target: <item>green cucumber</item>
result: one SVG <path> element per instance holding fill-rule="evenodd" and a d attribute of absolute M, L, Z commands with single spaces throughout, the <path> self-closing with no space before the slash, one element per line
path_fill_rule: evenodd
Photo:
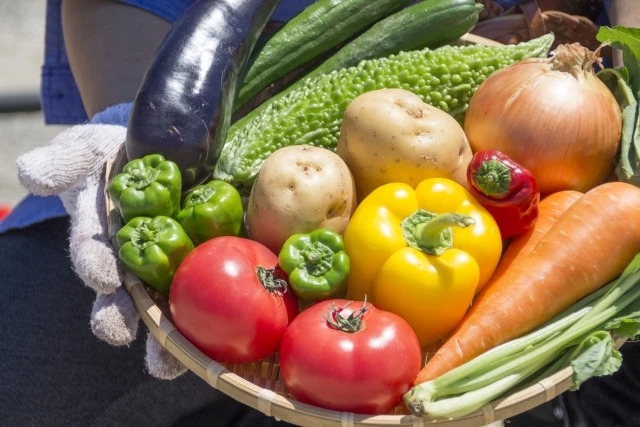
<path fill-rule="evenodd" d="M 362 60 L 383 57 L 403 51 L 410 51 L 425 48 L 433 49 L 452 42 L 456 40 L 469 31 L 477 24 L 482 5 L 474 0 L 422 0 L 379 21 L 366 31 L 346 45 L 307 75 L 313 77 L 339 69 L 357 65 Z"/>
<path fill-rule="evenodd" d="M 411 1 L 408 0 L 319 0 L 307 7 L 300 14 L 293 18 L 269 39 L 262 48 L 251 65 L 239 90 L 234 105 L 236 110 L 269 85 L 332 48 L 350 39 L 381 19 L 399 10 Z"/>

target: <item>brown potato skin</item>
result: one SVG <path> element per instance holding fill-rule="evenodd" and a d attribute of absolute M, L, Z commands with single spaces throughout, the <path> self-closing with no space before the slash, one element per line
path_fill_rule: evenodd
<path fill-rule="evenodd" d="M 319 228 L 325 228 L 343 234 L 357 203 L 354 180 L 348 167 L 338 155 L 328 149 L 306 145 L 293 145 L 276 150 L 264 162 L 257 176 L 248 200 L 245 219 L 246 230 L 249 237 L 265 245 L 277 254 L 288 237 L 298 233 L 307 233 Z"/>
<path fill-rule="evenodd" d="M 441 110 L 423 102 L 421 98 L 409 91 L 402 89 L 382 89 L 364 93 L 353 100 L 348 106 L 345 113 L 336 152 L 347 164 L 355 179 L 358 197 L 360 201 L 376 188 L 390 182 L 403 182 L 415 187 L 424 179 L 436 177 L 449 178 L 466 187 L 466 170 L 472 157 L 472 153 L 469 143 L 461 126 L 452 116 Z"/>

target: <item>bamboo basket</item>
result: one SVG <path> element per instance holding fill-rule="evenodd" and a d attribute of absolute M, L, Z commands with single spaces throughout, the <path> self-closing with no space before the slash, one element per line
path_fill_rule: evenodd
<path fill-rule="evenodd" d="M 133 274 L 126 272 L 123 284 L 131 296 L 142 320 L 161 345 L 189 369 L 212 387 L 226 394 L 232 398 L 275 419 L 302 426 L 336 427 L 367 426 L 405 426 L 420 427 L 434 425 L 452 427 L 474 427 L 486 425 L 518 415 L 551 400 L 569 389 L 572 384 L 572 369 L 568 367 L 508 396 L 496 400 L 466 416 L 449 419 L 413 416 L 402 403 L 392 413 L 381 415 L 365 415 L 328 410 L 299 402 L 289 395 L 279 374 L 278 355 L 258 362 L 247 364 L 221 364 L 204 355 L 179 332 L 171 321 L 167 300 L 152 290 Z M 115 248 L 115 235 L 122 225 L 120 215 L 107 194 L 105 194 L 109 235 Z M 122 169 L 128 159 L 122 149 L 115 159 L 107 165 L 106 175 L 107 181 Z M 617 348 L 623 344 L 624 340 L 617 340 Z"/>
<path fill-rule="evenodd" d="M 568 367 L 510 395 L 497 399 L 468 415 L 455 418 L 420 417 L 412 415 L 402 403 L 396 407 L 392 413 L 381 415 L 359 414 L 329 410 L 296 401 L 288 392 L 279 374 L 279 367 L 277 355 L 259 362 L 247 364 L 221 364 L 203 354 L 180 333 L 171 321 L 167 300 L 149 288 L 132 273 L 125 273 L 124 285 L 131 296 L 142 320 L 163 347 L 206 383 L 237 401 L 278 420 L 301 426 L 337 427 L 366 426 L 408 426 L 417 427 L 434 425 L 452 427 L 473 427 L 482 426 L 516 416 L 551 400 L 568 390 L 572 384 L 572 369 Z M 109 237 L 116 248 L 115 235 L 122 225 L 120 216 L 105 190 Z M 123 148 L 112 161 L 108 163 L 105 176 L 106 182 L 122 170 L 127 161 Z M 460 43 L 477 43 L 489 45 L 499 45 L 503 43 L 475 34 L 467 34 L 461 38 Z M 624 340 L 617 340 L 617 348 L 623 344 Z"/>

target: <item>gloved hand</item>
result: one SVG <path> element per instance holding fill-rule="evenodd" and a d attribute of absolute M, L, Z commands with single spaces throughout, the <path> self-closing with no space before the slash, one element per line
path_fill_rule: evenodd
<path fill-rule="evenodd" d="M 85 284 L 95 290 L 96 297 L 91 314 L 91 327 L 94 334 L 100 339 L 114 346 L 128 345 L 135 339 L 140 319 L 131 298 L 122 285 L 124 272 L 108 236 L 106 209 L 104 197 L 105 183 L 105 166 L 108 160 L 114 158 L 124 143 L 131 104 L 119 104 L 99 113 L 87 124 L 73 126 L 57 135 L 48 145 L 37 148 L 20 156 L 17 160 L 18 176 L 21 183 L 31 192 L 37 195 L 59 195 L 71 221 L 69 237 L 70 257 L 75 271 Z M 149 373 L 156 378 L 172 379 L 186 372 L 186 367 L 161 346 L 152 334 L 148 332 L 146 346 L 146 362 Z"/>

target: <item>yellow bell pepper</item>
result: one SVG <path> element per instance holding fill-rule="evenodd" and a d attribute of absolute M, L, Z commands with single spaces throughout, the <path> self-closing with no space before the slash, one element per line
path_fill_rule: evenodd
<path fill-rule="evenodd" d="M 348 294 L 351 299 L 360 300 L 366 299 L 381 308 L 399 314 L 412 326 L 424 347 L 446 336 L 459 322 L 466 312 L 477 290 L 485 284 L 494 272 L 502 252 L 502 240 L 498 226 L 494 219 L 471 195 L 462 185 L 445 178 L 431 178 L 423 181 L 415 188 L 403 183 L 390 183 L 377 188 L 361 202 L 351 218 L 344 235 L 345 249 L 351 259 L 351 270 L 348 279 Z"/>

